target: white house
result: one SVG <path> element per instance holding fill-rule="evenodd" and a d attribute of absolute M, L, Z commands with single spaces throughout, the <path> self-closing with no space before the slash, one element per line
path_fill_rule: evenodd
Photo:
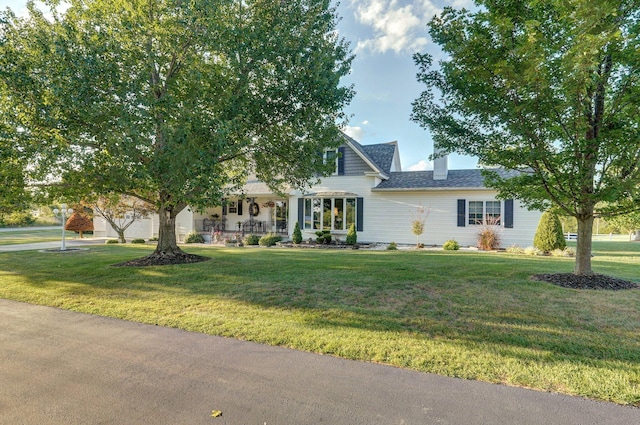
<path fill-rule="evenodd" d="M 502 247 L 513 245 L 531 246 L 541 212 L 524 209 L 517 200 L 497 200 L 495 191 L 484 186 L 484 180 L 479 169 L 465 170 L 449 170 L 446 156 L 436 159 L 433 171 L 401 171 L 397 142 L 368 145 L 362 145 L 345 135 L 343 145 L 335 152 L 325 152 L 325 159 L 336 163 L 335 173 L 304 193 L 293 189 L 284 198 L 272 193 L 264 183 L 250 180 L 244 187 L 244 196 L 227 199 L 224 207 L 212 208 L 200 213 L 186 209 L 178 216 L 177 233 L 180 241 L 188 232 L 197 231 L 207 235 L 214 231 L 229 233 L 256 233 L 277 232 L 286 237 L 292 235 L 296 220 L 300 225 L 304 239 L 314 238 L 317 230 L 330 230 L 332 234 L 343 240 L 351 224 L 356 224 L 359 242 L 390 242 L 416 244 L 416 236 L 412 232 L 411 220 L 426 216 L 425 229 L 419 242 L 429 245 L 440 245 L 453 238 L 463 246 L 475 246 L 484 219 L 497 220 Z M 157 236 L 157 218 L 152 217 L 135 224 L 127 233 L 128 238 Z M 96 219 L 94 234 L 105 236 L 116 235 L 101 219 Z"/>

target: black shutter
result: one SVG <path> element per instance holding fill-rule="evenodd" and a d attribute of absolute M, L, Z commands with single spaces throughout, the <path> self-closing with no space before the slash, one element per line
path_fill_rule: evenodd
<path fill-rule="evenodd" d="M 456 202 L 458 203 L 457 210 L 457 226 L 460 227 L 465 227 L 466 225 L 466 200 L 464 199 L 460 199 Z"/>
<path fill-rule="evenodd" d="M 338 175 L 344 175 L 345 173 L 344 164 L 345 166 L 344 160 L 345 152 L 345 148 L 343 147 L 339 147 L 338 150 L 338 160 L 337 158 L 338 163 L 337 168 L 338 166 Z"/>
<path fill-rule="evenodd" d="M 300 227 L 301 230 L 304 229 L 304 198 L 299 198 L 298 201 L 298 223 Z"/>
<path fill-rule="evenodd" d="M 225 216 L 227 215 L 227 202 L 226 198 L 223 198 L 222 201 L 222 215 Z"/>
<path fill-rule="evenodd" d="M 363 199 L 362 197 L 358 197 L 357 199 L 356 197 L 356 230 L 360 232 L 364 231 L 363 230 Z"/>
<path fill-rule="evenodd" d="M 243 200 L 241 199 L 240 198 L 237 202 L 237 214 L 239 215 L 243 215 Z"/>
<path fill-rule="evenodd" d="M 508 199 L 504 201 L 504 227 L 507 228 L 513 228 L 514 214 L 514 206 L 513 199 Z"/>

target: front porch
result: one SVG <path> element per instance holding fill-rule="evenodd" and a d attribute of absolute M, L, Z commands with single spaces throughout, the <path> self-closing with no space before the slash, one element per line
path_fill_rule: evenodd
<path fill-rule="evenodd" d="M 238 199 L 228 199 L 224 206 L 208 209 L 199 214 L 194 214 L 194 230 L 203 235 L 208 242 L 216 239 L 223 240 L 228 236 L 235 236 L 243 237 L 249 234 L 262 235 L 274 233 L 287 237 L 289 232 L 288 211 L 288 201 L 264 196 L 254 196 Z"/>

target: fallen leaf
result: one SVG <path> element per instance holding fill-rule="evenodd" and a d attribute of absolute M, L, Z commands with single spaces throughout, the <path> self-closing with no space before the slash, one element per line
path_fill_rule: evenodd
<path fill-rule="evenodd" d="M 222 411 L 218 410 L 213 410 L 211 416 L 214 417 L 218 417 L 222 416 Z"/>

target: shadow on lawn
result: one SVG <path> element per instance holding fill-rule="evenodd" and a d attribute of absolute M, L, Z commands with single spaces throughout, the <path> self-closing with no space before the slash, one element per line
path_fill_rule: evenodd
<path fill-rule="evenodd" d="M 112 268 L 113 254 L 99 250 L 85 254 L 85 264 L 71 266 L 76 259 L 60 258 L 60 267 L 66 262 L 76 271 L 73 275 L 59 277 L 48 263 L 12 263 L 13 271 L 28 277 L 33 286 L 59 285 L 58 278 L 70 283 L 65 291 L 71 296 L 104 298 L 159 299 L 167 296 L 184 303 L 172 315 L 182 315 L 190 304 L 204 303 L 206 299 L 222 299 L 266 309 L 304 313 L 303 326 L 309 329 L 360 329 L 373 332 L 406 334 L 415 339 L 441 339 L 471 346 L 483 344 L 510 356 L 527 361 L 551 363 L 569 359 L 580 362 L 618 361 L 621 368 L 628 362 L 640 363 L 640 309 L 640 291 L 605 293 L 601 291 L 574 291 L 527 279 L 533 273 L 569 271 L 573 263 L 564 259 L 518 258 L 495 254 L 416 252 L 395 253 L 362 251 L 317 253 L 288 250 L 248 249 L 244 250 L 198 249 L 198 254 L 213 257 L 212 261 L 186 265 L 137 268 Z M 620 317 L 623 310 L 631 317 Z"/>

